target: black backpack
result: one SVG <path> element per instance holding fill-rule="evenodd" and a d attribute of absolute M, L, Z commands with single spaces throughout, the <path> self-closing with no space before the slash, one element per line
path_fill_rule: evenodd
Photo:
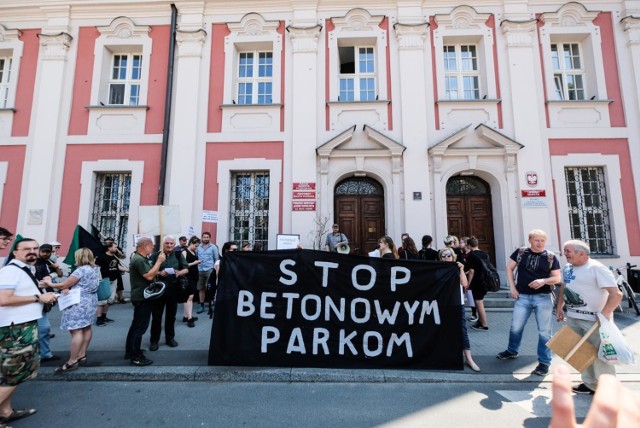
<path fill-rule="evenodd" d="M 481 268 L 478 273 L 480 281 L 488 292 L 496 292 L 500 290 L 501 285 L 500 278 L 496 269 L 491 263 L 488 258 L 484 258 L 478 257 L 480 264 Z"/>

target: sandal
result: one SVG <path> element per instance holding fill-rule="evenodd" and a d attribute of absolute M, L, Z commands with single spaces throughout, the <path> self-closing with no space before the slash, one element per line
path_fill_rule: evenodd
<path fill-rule="evenodd" d="M 54 371 L 55 374 L 59 374 L 77 370 L 79 366 L 79 361 L 74 362 L 76 363 L 71 364 L 68 362 L 65 363 Z"/>
<path fill-rule="evenodd" d="M 37 409 L 19 409 L 17 410 L 12 410 L 12 413 L 9 415 L 4 417 L 0 417 L 0 423 L 6 423 L 20 419 L 24 417 L 30 416 L 36 413 Z"/>
<path fill-rule="evenodd" d="M 77 359 L 77 363 L 81 366 L 86 366 L 87 364 L 87 357 L 86 355 L 82 357 L 80 357 Z"/>

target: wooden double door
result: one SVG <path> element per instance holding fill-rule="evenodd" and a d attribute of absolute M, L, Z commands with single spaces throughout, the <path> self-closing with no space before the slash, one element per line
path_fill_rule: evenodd
<path fill-rule="evenodd" d="M 353 178 L 345 181 L 336 186 L 334 205 L 336 215 L 335 222 L 339 224 L 341 232 L 347 236 L 350 244 L 351 254 L 360 255 L 365 255 L 377 248 L 377 241 L 386 234 L 385 223 L 384 195 L 380 184 L 368 178 Z"/>
<path fill-rule="evenodd" d="M 492 212 L 492 203 L 489 185 L 478 177 L 453 177 L 447 185 L 447 219 L 448 229 L 447 234 L 456 236 L 460 238 L 464 236 L 475 236 L 479 243 L 479 249 L 487 253 L 495 266 L 495 245 Z"/>

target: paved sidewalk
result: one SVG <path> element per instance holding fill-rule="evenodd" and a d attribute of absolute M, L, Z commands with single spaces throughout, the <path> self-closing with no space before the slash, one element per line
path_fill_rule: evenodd
<path fill-rule="evenodd" d="M 189 328 L 182 321 L 182 305 L 179 305 L 176 337 L 179 347 L 171 348 L 160 342 L 160 349 L 155 352 L 146 351 L 147 356 L 154 361 L 153 365 L 145 367 L 131 367 L 128 360 L 123 359 L 125 338 L 132 318 L 132 307 L 129 303 L 111 306 L 108 316 L 116 321 L 104 327 L 93 326 L 93 337 L 88 354 L 89 364 L 75 371 L 61 375 L 54 375 L 54 369 L 68 357 L 70 334 L 59 329 L 61 312 L 55 307 L 49 315 L 55 337 L 50 342 L 53 353 L 62 357 L 61 361 L 43 363 L 38 378 L 42 380 L 64 380 L 165 381 L 294 382 L 533 382 L 537 383 L 550 381 L 550 376 L 543 378 L 530 374 L 537 363 L 536 357 L 537 335 L 534 316 L 530 318 L 525 331 L 519 359 L 504 361 L 498 360 L 495 355 L 506 348 L 512 311 L 493 311 L 488 314 L 490 331 L 469 330 L 472 352 L 483 372 L 475 373 L 466 367 L 464 371 L 437 371 L 376 369 L 368 370 L 297 368 L 219 367 L 207 366 L 207 360 L 212 322 L 206 313 L 200 314 L 195 328 Z M 616 312 L 615 320 L 631 345 L 640 355 L 640 317 L 625 309 L 625 313 Z M 618 371 L 620 380 L 630 382 L 640 382 L 640 365 L 634 366 L 619 366 Z M 149 337 L 148 331 L 143 340 L 143 349 L 148 349 Z M 557 329 L 562 325 L 556 322 L 553 327 Z M 578 373 L 574 373 L 574 381 L 579 379 Z M 556 357 L 553 364 L 560 360 Z"/>

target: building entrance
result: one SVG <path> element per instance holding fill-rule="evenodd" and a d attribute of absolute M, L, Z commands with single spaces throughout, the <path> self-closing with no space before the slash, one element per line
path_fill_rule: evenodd
<path fill-rule="evenodd" d="M 384 190 L 378 182 L 367 177 L 353 177 L 342 181 L 336 186 L 334 203 L 335 211 L 335 221 L 339 224 L 341 232 L 345 234 L 350 241 L 351 254 L 360 255 L 366 255 L 371 251 L 377 248 L 377 240 L 386 233 L 385 224 L 384 199 Z"/>
<path fill-rule="evenodd" d="M 479 249 L 488 253 L 492 263 L 496 265 L 492 210 L 491 189 L 487 182 L 475 176 L 454 176 L 448 180 L 446 188 L 447 198 L 447 216 L 448 234 L 456 236 L 460 238 L 464 236 L 475 236 L 479 242 Z"/>

